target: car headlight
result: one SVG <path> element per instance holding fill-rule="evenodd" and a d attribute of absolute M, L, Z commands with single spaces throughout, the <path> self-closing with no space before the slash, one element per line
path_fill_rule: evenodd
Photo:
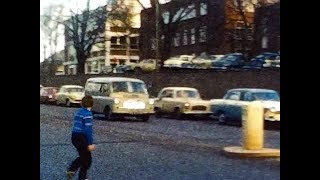
<path fill-rule="evenodd" d="M 189 107 L 191 105 L 189 103 L 185 103 L 184 105 L 185 107 Z"/>
<path fill-rule="evenodd" d="M 121 101 L 117 98 L 115 98 L 114 101 L 115 104 L 119 104 L 120 102 Z"/>
<path fill-rule="evenodd" d="M 149 104 L 152 105 L 154 104 L 154 99 L 149 99 Z"/>
<path fill-rule="evenodd" d="M 278 110 L 274 107 L 270 108 L 269 110 L 274 113 L 275 112 Z"/>

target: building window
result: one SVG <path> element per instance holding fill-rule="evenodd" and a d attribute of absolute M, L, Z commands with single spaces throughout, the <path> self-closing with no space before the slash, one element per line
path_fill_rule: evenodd
<path fill-rule="evenodd" d="M 206 15 L 207 13 L 207 4 L 205 3 L 200 3 L 200 15 Z"/>
<path fill-rule="evenodd" d="M 156 49 L 156 38 L 152 38 L 151 41 L 151 49 L 154 50 Z"/>
<path fill-rule="evenodd" d="M 193 4 L 191 5 L 189 5 L 185 11 L 184 13 L 185 19 L 182 20 L 194 18 L 196 17 L 196 12 L 195 5 Z"/>
<path fill-rule="evenodd" d="M 190 40 L 191 40 L 190 44 L 195 44 L 195 28 L 192 28 L 190 31 L 191 36 Z"/>
<path fill-rule="evenodd" d="M 174 46 L 176 47 L 180 46 L 180 33 L 176 33 L 174 40 Z"/>
<path fill-rule="evenodd" d="M 202 26 L 201 28 L 200 26 L 199 33 L 199 42 L 206 42 L 207 40 L 207 26 Z"/>
<path fill-rule="evenodd" d="M 235 39 L 242 39 L 242 29 L 235 29 L 235 37 L 234 35 Z"/>
<path fill-rule="evenodd" d="M 241 41 L 237 40 L 236 40 L 234 45 L 235 49 L 240 49 L 241 51 L 242 44 L 241 46 Z"/>
<path fill-rule="evenodd" d="M 117 37 L 111 37 L 111 44 L 117 44 Z"/>
<path fill-rule="evenodd" d="M 130 44 L 138 44 L 138 38 L 136 37 L 130 37 Z"/>
<path fill-rule="evenodd" d="M 262 39 L 262 48 L 264 49 L 268 48 L 268 39 L 265 35 Z"/>
<path fill-rule="evenodd" d="M 188 45 L 188 30 L 184 30 L 183 37 L 183 45 Z"/>
<path fill-rule="evenodd" d="M 165 35 L 161 35 L 161 43 L 164 43 L 165 37 Z"/>
<path fill-rule="evenodd" d="M 126 44 L 126 37 L 125 36 L 121 36 L 120 39 L 120 43 L 121 45 Z"/>
<path fill-rule="evenodd" d="M 235 24 L 235 28 L 238 29 L 244 29 L 245 25 L 243 21 L 237 21 Z"/>
<path fill-rule="evenodd" d="M 190 5 L 186 8 L 180 8 L 176 13 L 173 18 L 173 22 L 186 20 L 188 19 L 195 18 L 196 16 L 196 12 L 195 5 L 193 4 L 191 5 Z"/>
<path fill-rule="evenodd" d="M 162 13 L 162 17 L 165 24 L 168 24 L 169 22 L 170 13 L 167 11 L 166 11 Z"/>

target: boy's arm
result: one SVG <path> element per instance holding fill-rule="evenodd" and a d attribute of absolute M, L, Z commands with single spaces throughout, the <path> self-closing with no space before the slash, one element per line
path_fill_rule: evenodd
<path fill-rule="evenodd" d="M 83 117 L 85 125 L 85 131 L 88 143 L 88 145 L 92 145 L 93 143 L 93 132 L 92 125 L 93 117 L 91 113 Z"/>

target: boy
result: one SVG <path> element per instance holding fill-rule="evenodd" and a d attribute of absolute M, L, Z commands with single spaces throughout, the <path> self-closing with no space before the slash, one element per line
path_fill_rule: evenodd
<path fill-rule="evenodd" d="M 95 151 L 95 146 L 93 143 L 93 133 L 92 126 L 93 116 L 91 112 L 91 108 L 93 105 L 93 100 L 91 96 L 86 96 L 82 99 L 81 106 L 82 106 L 76 113 L 74 118 L 74 122 L 72 132 L 72 143 L 78 151 L 79 155 L 72 163 L 68 169 L 67 175 L 68 179 L 72 180 L 73 177 L 79 168 L 80 168 L 79 176 L 79 180 L 83 180 L 87 179 L 87 171 L 90 167 L 92 162 L 91 151 Z"/>

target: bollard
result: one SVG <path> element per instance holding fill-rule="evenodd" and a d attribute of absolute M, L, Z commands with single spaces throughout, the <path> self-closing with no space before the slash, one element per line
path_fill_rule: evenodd
<path fill-rule="evenodd" d="M 243 143 L 242 147 L 238 146 L 225 147 L 224 150 L 227 155 L 247 158 L 250 157 L 255 157 L 253 158 L 262 157 L 266 158 L 268 157 L 272 158 L 276 158 L 280 157 L 280 149 L 264 148 L 264 109 L 261 102 L 252 102 L 243 108 L 242 117 L 243 121 L 242 125 L 243 129 Z"/>
<path fill-rule="evenodd" d="M 263 149 L 264 139 L 264 109 L 261 102 L 259 102 L 255 101 L 243 108 L 243 113 L 242 119 L 244 120 L 243 123 L 243 149 L 250 150 L 258 150 Z"/>

